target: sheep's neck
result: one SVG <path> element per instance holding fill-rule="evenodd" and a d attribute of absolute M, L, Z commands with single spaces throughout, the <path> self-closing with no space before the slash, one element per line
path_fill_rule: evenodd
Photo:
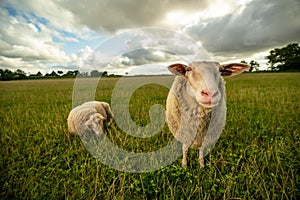
<path fill-rule="evenodd" d="M 187 102 L 183 103 L 183 105 L 190 105 L 193 109 L 193 111 L 189 113 L 192 114 L 192 115 L 188 121 L 188 126 L 191 127 L 194 125 L 196 125 L 195 129 L 192 129 L 196 135 L 193 138 L 192 136 L 193 140 L 191 143 L 186 144 L 190 144 L 190 148 L 198 148 L 202 145 L 204 137 L 210 123 L 211 113 L 212 109 L 210 108 L 205 107 L 201 105 L 197 102 L 195 94 L 189 83 L 186 81 L 185 85 L 182 85 L 186 88 L 183 90 L 183 96 L 187 97 L 182 99 Z"/>

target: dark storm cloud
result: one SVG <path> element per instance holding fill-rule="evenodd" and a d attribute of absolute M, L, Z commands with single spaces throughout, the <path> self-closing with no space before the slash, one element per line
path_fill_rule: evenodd
<path fill-rule="evenodd" d="M 125 29 L 138 27 L 153 26 L 157 25 L 160 21 L 169 11 L 176 10 L 186 10 L 193 12 L 206 8 L 210 1 L 206 0 L 201 1 L 197 0 L 181 1 L 183 0 L 145 0 L 141 1 L 131 0 L 113 1 L 109 0 L 93 1 L 87 1 L 83 3 L 73 3 L 75 2 L 72 0 L 64 1 L 57 2 L 60 6 L 69 11 L 75 16 L 75 20 L 78 22 L 86 25 L 93 30 L 101 30 L 111 32 L 115 32 L 121 29 Z"/>
<path fill-rule="evenodd" d="M 219 18 L 212 18 L 206 21 L 199 20 L 196 24 L 184 27 L 185 32 L 194 38 L 201 41 L 204 47 L 211 52 L 218 53 L 226 52 L 231 53 L 237 53 L 261 51 L 278 46 L 285 45 L 290 42 L 300 42 L 300 0 L 288 0 L 284 1 L 280 0 L 257 0 L 250 3 L 241 13 L 237 14 L 233 13 Z"/>

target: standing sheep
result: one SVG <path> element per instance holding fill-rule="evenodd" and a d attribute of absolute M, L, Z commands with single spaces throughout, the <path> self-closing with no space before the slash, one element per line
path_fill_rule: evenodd
<path fill-rule="evenodd" d="M 225 82 L 222 76 L 233 76 L 241 73 L 248 68 L 248 65 L 237 63 L 222 65 L 216 62 L 209 62 L 203 61 L 201 62 L 194 62 L 188 65 L 180 64 L 174 64 L 168 67 L 169 70 L 176 75 L 179 75 L 175 79 L 167 98 L 166 109 L 166 113 L 167 123 L 170 130 L 176 139 L 182 143 L 182 148 L 183 154 L 182 165 L 184 168 L 187 164 L 187 154 L 189 148 L 195 148 L 199 149 L 199 156 L 198 160 L 201 168 L 204 168 L 204 157 L 210 149 L 212 149 L 217 141 L 225 125 L 226 116 L 225 87 Z"/>

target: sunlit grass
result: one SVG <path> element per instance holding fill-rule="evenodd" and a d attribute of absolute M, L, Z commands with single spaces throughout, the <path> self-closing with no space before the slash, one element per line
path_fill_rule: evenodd
<path fill-rule="evenodd" d="M 88 152 L 78 136 L 68 134 L 66 119 L 72 107 L 72 94 L 74 79 L 16 81 L 0 82 L 0 141 L 1 149 L 0 166 L 1 184 L 0 199 L 56 199 L 60 198 L 77 199 L 227 199 L 296 199 L 299 194 L 299 172 L 300 92 L 300 73 L 263 73 L 261 74 L 246 74 L 226 79 L 228 110 L 226 127 L 215 147 L 205 159 L 207 166 L 201 170 L 197 161 L 197 151 L 193 150 L 189 152 L 189 164 L 187 168 L 181 168 L 179 159 L 171 165 L 156 171 L 138 174 L 133 174 L 112 169 L 99 162 Z M 146 84 L 136 90 L 130 98 L 130 115 L 137 124 L 143 126 L 151 122 L 148 111 L 153 104 L 160 104 L 164 106 L 168 89 L 156 84 Z M 107 128 L 107 134 L 113 143 L 129 151 L 138 152 L 145 152 L 157 150 L 167 144 L 173 138 L 166 125 L 156 136 L 146 139 L 129 136 L 114 124 L 111 128 Z M 118 79 L 107 79 L 100 79 L 96 94 L 96 99 L 110 102 L 113 91 Z M 174 77 L 165 77 L 171 81 Z"/>

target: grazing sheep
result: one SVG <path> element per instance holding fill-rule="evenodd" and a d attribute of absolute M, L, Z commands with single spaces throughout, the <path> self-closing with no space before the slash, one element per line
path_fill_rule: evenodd
<path fill-rule="evenodd" d="M 113 116 L 113 114 L 108 103 L 104 102 L 94 101 L 90 101 L 82 104 L 83 105 L 78 106 L 71 110 L 68 117 L 68 128 L 69 132 L 74 134 L 77 133 L 81 134 L 93 131 L 96 135 L 102 136 L 103 130 L 103 123 L 104 121 L 108 122 L 112 122 Z"/>
<path fill-rule="evenodd" d="M 105 102 L 95 101 L 88 101 L 90 102 L 86 102 L 81 105 L 81 106 L 86 107 L 95 108 L 97 112 L 97 113 L 101 114 L 104 118 L 106 122 L 111 123 L 114 117 L 113 113 L 112 112 L 109 104 Z"/>
<path fill-rule="evenodd" d="M 179 75 L 175 79 L 167 98 L 166 109 L 166 113 L 167 123 L 170 130 L 176 139 L 182 143 L 182 148 L 183 154 L 182 165 L 184 168 L 187 164 L 187 154 L 189 148 L 195 148 L 199 149 L 199 156 L 198 160 L 201 168 L 204 168 L 204 157 L 217 141 L 225 125 L 226 115 L 225 88 L 225 82 L 222 76 L 233 76 L 242 72 L 248 68 L 248 65 L 237 63 L 222 65 L 216 62 L 209 62 L 203 61 L 201 62 L 194 62 L 188 65 L 180 64 L 174 64 L 168 67 L 169 70 L 176 75 Z"/>
<path fill-rule="evenodd" d="M 70 133 L 75 134 L 77 133 L 80 134 L 88 133 L 93 132 L 100 137 L 103 133 L 103 120 L 105 119 L 101 114 L 97 113 L 96 109 L 86 107 L 78 106 L 71 110 L 69 114 L 68 119 L 68 129 Z"/>

